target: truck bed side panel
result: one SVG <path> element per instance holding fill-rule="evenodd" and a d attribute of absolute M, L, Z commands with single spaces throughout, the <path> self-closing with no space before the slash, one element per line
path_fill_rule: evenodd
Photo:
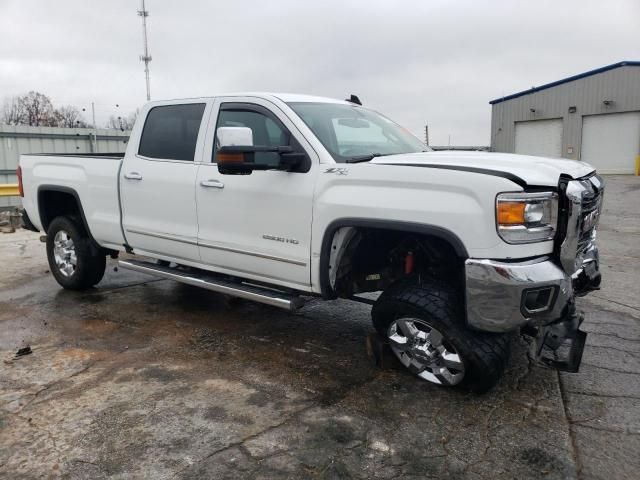
<path fill-rule="evenodd" d="M 120 248 L 124 242 L 120 225 L 120 215 L 118 185 L 118 176 L 122 159 L 117 157 L 22 155 L 20 162 L 22 168 L 25 197 L 23 201 L 24 207 L 35 226 L 41 230 L 43 229 L 38 202 L 38 190 L 49 186 L 69 188 L 77 193 L 91 234 L 100 245 L 113 248 Z"/>

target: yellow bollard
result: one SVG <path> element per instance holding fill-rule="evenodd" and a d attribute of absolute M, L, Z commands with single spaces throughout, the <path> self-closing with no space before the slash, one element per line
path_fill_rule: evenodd
<path fill-rule="evenodd" d="M 0 184 L 0 197 L 7 196 L 19 196 L 19 193 L 18 184 Z"/>
<path fill-rule="evenodd" d="M 635 174 L 636 176 L 640 176 L 640 155 L 637 155 L 635 159 Z"/>

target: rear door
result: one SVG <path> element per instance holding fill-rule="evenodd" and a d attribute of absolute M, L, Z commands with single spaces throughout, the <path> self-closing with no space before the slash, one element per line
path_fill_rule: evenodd
<path fill-rule="evenodd" d="M 222 271 L 244 277 L 304 290 L 310 290 L 310 256 L 312 209 L 315 180 L 318 170 L 318 156 L 283 111 L 269 101 L 250 97 L 216 98 L 212 113 L 203 160 L 198 175 L 196 189 L 199 229 L 198 238 L 202 262 Z M 309 157 L 306 165 L 295 172 L 275 171 L 255 171 L 247 175 L 221 175 L 216 162 L 215 129 L 221 126 L 248 127 L 252 129 L 255 145 L 279 146 L 290 145 L 297 151 L 305 151 Z M 273 163 L 273 152 L 256 154 L 256 163 Z"/>
<path fill-rule="evenodd" d="M 197 241 L 197 217 L 195 197 L 195 187 L 198 165 L 202 150 L 201 126 L 206 107 L 206 102 L 182 102 L 176 104 L 152 106 L 148 112 L 142 131 L 138 133 L 140 138 L 137 152 L 127 152 L 120 174 L 123 228 L 127 240 L 137 253 L 147 253 L 155 256 L 195 261 L 199 260 Z"/>

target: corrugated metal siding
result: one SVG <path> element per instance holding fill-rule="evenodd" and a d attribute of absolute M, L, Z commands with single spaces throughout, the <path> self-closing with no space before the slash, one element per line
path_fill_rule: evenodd
<path fill-rule="evenodd" d="M 513 153 L 515 149 L 515 122 L 542 119 L 563 118 L 563 128 L 562 150 L 564 158 L 580 159 L 580 153 L 583 116 L 599 114 L 640 111 L 640 66 L 625 66 L 563 84 L 544 90 L 492 105 L 491 140 L 492 151 Z M 570 106 L 576 106 L 576 113 L 567 113 Z M 609 106 L 603 104 L 603 100 L 613 100 L 613 104 Z M 569 148 L 573 148 L 573 153 L 569 153 Z M 531 112 L 532 107 L 536 112 Z"/>
<path fill-rule="evenodd" d="M 41 153 L 92 153 L 92 143 L 93 129 L 77 128 L 33 127 L 25 126 L 0 125 L 0 184 L 17 183 L 16 171 L 20 154 Z M 113 152 L 124 152 L 130 132 L 110 129 L 97 129 L 97 151 L 102 153 Z M 19 198 L 11 197 L 0 197 L 0 207 L 20 205 Z"/>

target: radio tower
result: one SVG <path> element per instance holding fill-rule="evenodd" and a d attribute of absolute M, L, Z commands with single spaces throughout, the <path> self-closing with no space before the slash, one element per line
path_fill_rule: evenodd
<path fill-rule="evenodd" d="M 142 17 L 143 32 L 144 54 L 140 56 L 140 60 L 144 62 L 145 66 L 146 87 L 147 101 L 151 100 L 150 99 L 150 81 L 149 62 L 153 59 L 149 54 L 148 46 L 147 29 L 146 19 L 149 14 L 145 7 L 145 0 L 141 0 L 141 10 L 137 11 L 138 16 Z"/>

